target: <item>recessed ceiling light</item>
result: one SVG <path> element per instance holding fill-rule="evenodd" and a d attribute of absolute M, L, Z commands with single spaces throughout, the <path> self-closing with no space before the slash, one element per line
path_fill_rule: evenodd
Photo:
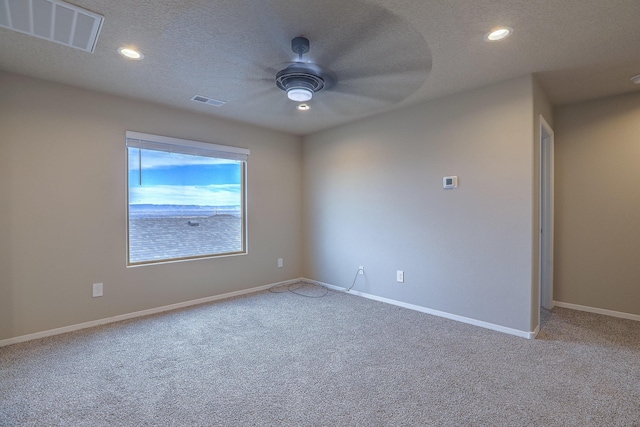
<path fill-rule="evenodd" d="M 119 54 L 128 58 L 138 60 L 143 58 L 144 56 L 143 54 L 134 49 L 125 47 L 121 47 L 117 49 Z"/>
<path fill-rule="evenodd" d="M 298 109 L 298 110 L 302 111 L 306 111 L 310 109 L 309 105 L 307 104 L 301 104 L 297 107 Z"/>
<path fill-rule="evenodd" d="M 637 75 L 632 77 L 629 79 L 635 84 L 640 84 L 640 75 Z"/>
<path fill-rule="evenodd" d="M 495 29 L 485 35 L 484 38 L 485 41 L 497 41 L 505 39 L 507 37 L 512 34 L 513 30 L 512 28 L 508 27 L 502 27 Z"/>

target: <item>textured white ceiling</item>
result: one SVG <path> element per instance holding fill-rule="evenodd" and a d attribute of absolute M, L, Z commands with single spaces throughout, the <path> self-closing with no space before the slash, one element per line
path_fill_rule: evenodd
<path fill-rule="evenodd" d="M 162 103 L 298 134 L 306 134 L 382 112 L 520 76 L 535 74 L 552 102 L 559 104 L 639 90 L 628 78 L 640 73 L 640 0 L 202 0 L 168 1 L 164 0 L 76 0 L 70 2 L 106 17 L 94 54 L 0 28 L 0 69 L 85 88 Z M 311 40 L 311 51 L 303 58 L 330 68 L 337 75 L 338 85 L 313 97 L 310 111 L 300 112 L 275 85 L 275 73 L 297 57 L 290 51 L 290 40 L 302 34 Z M 514 27 L 514 35 L 499 43 L 484 43 L 483 34 L 499 24 Z M 115 50 L 124 44 L 138 47 L 146 57 L 141 61 L 124 60 Z M 223 107 L 206 106 L 189 100 L 197 94 L 228 101 Z"/>

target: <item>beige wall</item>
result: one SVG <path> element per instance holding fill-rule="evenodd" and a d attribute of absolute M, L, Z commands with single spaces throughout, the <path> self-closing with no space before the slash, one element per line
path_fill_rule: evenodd
<path fill-rule="evenodd" d="M 0 340 L 55 328 L 287 280 L 301 276 L 301 138 L 229 121 L 73 88 L 5 73 L 0 75 Z M 248 255 L 132 268 L 126 268 L 126 234 L 125 158 L 124 137 L 127 130 L 250 148 L 251 152 L 248 164 Z M 95 282 L 104 282 L 104 298 L 91 298 L 91 285 Z M 285 268 L 277 269 L 277 257 L 284 257 Z"/>
<path fill-rule="evenodd" d="M 555 219 L 554 300 L 562 302 L 640 315 L 640 92 L 561 107 L 555 110 L 555 188 L 556 202 Z"/>
<path fill-rule="evenodd" d="M 234 122 L 54 84 L 0 72 L 0 339 L 8 338 L 290 279 L 302 275 L 337 285 L 349 286 L 359 265 L 365 265 L 366 274 L 357 278 L 356 290 L 528 332 L 538 324 L 539 113 L 554 127 L 556 137 L 555 300 L 639 315 L 640 191 L 640 144 L 640 93 L 561 107 L 554 112 L 534 79 L 526 77 L 383 115 L 306 137 L 302 149 L 300 138 Z M 248 173 L 249 255 L 133 268 L 125 268 L 125 129 L 251 148 Z M 442 175 L 459 175 L 460 187 L 452 192 L 441 189 Z M 91 298 L 91 283 L 104 282 L 105 297 Z M 397 269 L 405 270 L 405 284 L 394 282 Z M 285 258 L 285 269 L 276 268 L 277 257 Z"/>
<path fill-rule="evenodd" d="M 533 82 L 530 76 L 386 114 L 309 136 L 304 139 L 304 275 L 313 279 L 344 287 L 350 286 L 359 265 L 364 265 L 366 274 L 359 277 L 355 290 L 527 332 L 532 330 L 532 267 L 533 228 L 534 168 Z M 442 178 L 446 175 L 459 175 L 459 189 L 443 190 Z M 405 270 L 405 284 L 396 283 L 396 270 Z"/>

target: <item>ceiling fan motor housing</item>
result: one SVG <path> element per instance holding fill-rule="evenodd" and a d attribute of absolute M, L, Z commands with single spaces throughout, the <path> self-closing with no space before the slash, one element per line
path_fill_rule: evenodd
<path fill-rule="evenodd" d="M 301 63 L 296 63 L 289 66 L 276 74 L 276 83 L 279 88 L 285 91 L 288 91 L 292 89 L 307 89 L 314 93 L 322 90 L 325 86 L 325 79 L 314 69 L 315 67 Z"/>
<path fill-rule="evenodd" d="M 302 55 L 310 51 L 310 44 L 307 38 L 300 36 L 291 40 L 291 48 L 294 53 L 298 54 L 298 61 L 279 71 L 276 75 L 276 81 L 277 87 L 287 92 L 290 99 L 297 101 L 305 101 L 311 99 L 314 93 L 318 92 L 330 86 L 335 83 L 335 78 L 331 72 L 323 69 L 316 64 L 303 62 Z"/>

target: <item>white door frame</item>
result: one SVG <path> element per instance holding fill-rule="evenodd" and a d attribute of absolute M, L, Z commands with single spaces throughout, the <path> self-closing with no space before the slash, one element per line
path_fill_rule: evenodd
<path fill-rule="evenodd" d="M 540 117 L 540 182 L 539 201 L 540 209 L 539 272 L 540 300 L 540 305 L 547 309 L 553 309 L 553 270 L 554 230 L 554 132 L 541 114 Z"/>

